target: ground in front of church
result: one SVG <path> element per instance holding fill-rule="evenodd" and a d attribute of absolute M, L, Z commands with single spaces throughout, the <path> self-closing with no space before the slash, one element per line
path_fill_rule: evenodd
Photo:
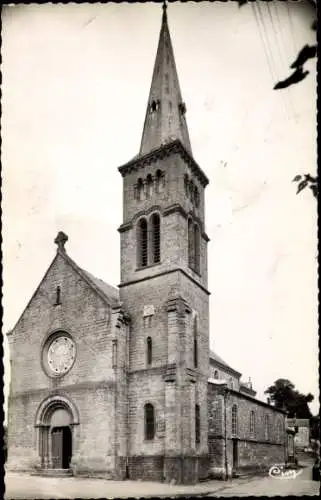
<path fill-rule="evenodd" d="M 268 475 L 238 478 L 227 481 L 211 480 L 193 486 L 181 485 L 170 485 L 162 483 L 137 481 L 111 481 L 100 479 L 92 479 L 73 477 L 60 478 L 32 476 L 26 474 L 6 473 L 5 480 L 6 488 L 5 499 L 63 498 L 115 498 L 138 497 L 151 497 L 210 496 L 264 496 L 311 495 L 319 495 L 320 483 L 312 480 L 312 463 L 307 463 L 296 478 L 273 478 Z"/>

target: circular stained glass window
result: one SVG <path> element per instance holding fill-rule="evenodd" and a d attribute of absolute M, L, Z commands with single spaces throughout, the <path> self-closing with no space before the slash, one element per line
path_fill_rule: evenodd
<path fill-rule="evenodd" d="M 65 334 L 61 334 L 59 335 L 55 335 L 53 339 L 49 340 L 45 349 L 45 357 L 44 361 L 52 375 L 63 375 L 68 372 L 71 368 L 74 362 L 76 354 L 76 347 L 74 342 L 71 337 Z"/>

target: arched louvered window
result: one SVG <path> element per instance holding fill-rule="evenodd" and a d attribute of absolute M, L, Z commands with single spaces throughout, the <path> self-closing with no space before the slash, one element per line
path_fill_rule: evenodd
<path fill-rule="evenodd" d="M 200 443 L 200 408 L 198 404 L 196 404 L 195 407 L 195 441 L 196 443 Z"/>
<path fill-rule="evenodd" d="M 232 409 L 232 436 L 237 436 L 238 428 L 238 412 L 237 405 L 235 404 L 233 404 Z"/>
<path fill-rule="evenodd" d="M 198 341 L 197 322 L 197 318 L 196 315 L 194 319 L 193 332 L 193 345 L 194 363 L 194 367 L 197 368 L 198 366 Z"/>
<path fill-rule="evenodd" d="M 151 174 L 148 174 L 146 180 L 146 198 L 150 198 L 152 196 L 153 190 L 153 179 Z"/>
<path fill-rule="evenodd" d="M 147 220 L 145 219 L 141 219 L 138 224 L 137 239 L 138 262 L 138 267 L 143 267 L 147 266 L 148 262 L 148 235 Z"/>
<path fill-rule="evenodd" d="M 152 404 L 148 403 L 147 403 L 144 408 L 144 415 L 145 423 L 144 421 L 145 427 L 145 439 L 147 440 L 151 440 L 154 438 L 155 432 L 155 419 L 154 408 Z"/>
<path fill-rule="evenodd" d="M 151 337 L 147 337 L 146 341 L 147 355 L 147 365 L 151 365 L 152 363 L 152 341 Z"/>
<path fill-rule="evenodd" d="M 151 244 L 152 252 L 151 259 L 153 263 L 159 263 L 160 261 L 160 217 L 158 213 L 156 213 L 151 216 L 150 225 L 151 223 Z"/>
<path fill-rule="evenodd" d="M 199 273 L 200 273 L 200 230 L 198 224 L 195 224 L 194 227 L 194 242 L 195 248 L 194 252 L 195 256 L 195 263 L 194 267 L 196 272 Z"/>
<path fill-rule="evenodd" d="M 192 219 L 189 218 L 188 221 L 188 263 L 191 268 L 194 268 L 194 253 L 195 249 L 194 238 L 194 232 Z"/>
<path fill-rule="evenodd" d="M 142 200 L 143 196 L 143 192 L 144 186 L 143 181 L 140 177 L 137 181 L 136 188 L 136 196 L 135 196 L 137 200 Z"/>

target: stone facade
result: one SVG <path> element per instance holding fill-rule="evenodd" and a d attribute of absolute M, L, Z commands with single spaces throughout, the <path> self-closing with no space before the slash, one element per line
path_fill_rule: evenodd
<path fill-rule="evenodd" d="M 285 413 L 269 405 L 237 391 L 232 390 L 226 385 L 220 385 L 210 382 L 208 389 L 208 404 L 209 426 L 208 430 L 210 459 L 209 468 L 210 475 L 221 478 L 237 474 L 246 471 L 264 470 L 275 464 L 280 464 L 286 462 L 286 446 Z"/>
<path fill-rule="evenodd" d="M 123 179 L 123 220 L 120 227 L 121 281 L 117 290 L 80 268 L 65 252 L 67 236 L 61 231 L 56 238 L 57 254 L 25 310 L 8 337 L 11 357 L 11 380 L 8 429 L 8 469 L 42 471 L 66 469 L 77 475 L 96 475 L 119 479 L 131 478 L 183 483 L 194 483 L 214 472 L 221 477 L 233 464 L 232 457 L 236 438 L 238 456 L 233 468 L 237 470 L 258 464 L 263 466 L 282 459 L 284 454 L 284 428 L 277 440 L 273 429 L 277 422 L 283 422 L 281 413 L 241 392 L 240 374 L 209 350 L 209 299 L 207 269 L 207 235 L 205 229 L 205 189 L 208 179 L 192 157 L 185 118 L 186 107 L 181 98 L 168 28 L 165 8 L 140 154 L 119 169 Z M 238 431 L 236 437 L 231 435 L 231 409 L 234 403 L 238 409 Z M 252 407 L 256 415 L 256 434 L 248 436 L 248 418 Z M 261 434 L 264 414 L 270 415 L 270 433 L 267 439 Z M 221 385 L 208 381 L 216 368 Z"/>

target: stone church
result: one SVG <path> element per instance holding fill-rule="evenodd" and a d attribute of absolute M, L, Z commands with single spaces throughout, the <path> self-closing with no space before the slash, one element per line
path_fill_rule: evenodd
<path fill-rule="evenodd" d="M 209 304 L 207 246 L 210 237 L 206 234 L 204 192 L 209 180 L 193 158 L 186 119 L 186 107 L 181 94 L 167 20 L 166 6 L 163 6 L 161 29 L 139 154 L 119 169 L 123 182 L 123 221 L 120 227 L 121 278 L 118 289 L 109 285 L 80 267 L 66 252 L 67 235 L 60 231 L 55 240 L 57 252 L 44 277 L 14 328 L 8 335 L 11 360 L 11 379 L 8 427 L 8 469 L 50 474 L 94 475 L 118 479 L 144 479 L 191 484 L 205 477 L 225 477 L 244 469 L 284 462 L 286 455 L 285 414 L 256 399 L 251 382 L 242 382 L 240 374 L 209 349 Z"/>

